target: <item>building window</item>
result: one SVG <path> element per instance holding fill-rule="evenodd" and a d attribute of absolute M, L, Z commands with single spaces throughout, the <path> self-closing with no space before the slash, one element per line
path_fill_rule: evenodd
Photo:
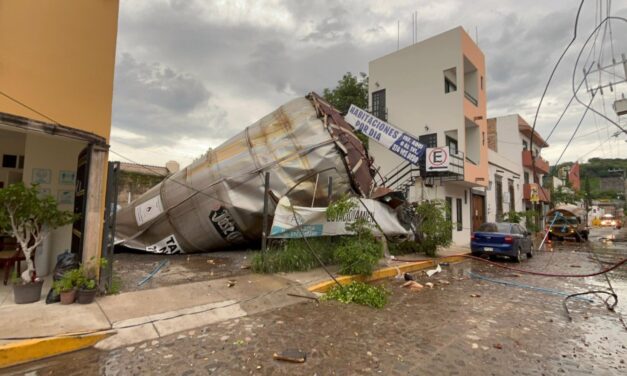
<path fill-rule="evenodd" d="M 17 168 L 18 166 L 18 156 L 16 155 L 4 154 L 2 160 L 2 167 L 5 168 Z"/>
<path fill-rule="evenodd" d="M 529 149 L 527 141 L 523 140 L 522 145 L 523 143 L 523 148 L 524 150 L 528 150 Z"/>
<path fill-rule="evenodd" d="M 445 197 L 446 205 L 446 214 L 445 212 L 446 220 L 448 221 L 452 221 L 452 197 Z"/>
<path fill-rule="evenodd" d="M 457 227 L 457 231 L 462 231 L 463 227 L 462 212 L 462 199 L 457 197 L 456 202 L 456 215 Z"/>
<path fill-rule="evenodd" d="M 456 81 L 457 81 L 456 72 L 456 67 L 445 70 L 444 71 L 444 89 L 445 93 L 455 92 L 457 90 L 457 86 Z"/>
<path fill-rule="evenodd" d="M 509 179 L 508 180 L 509 200 L 509 208 L 510 212 L 514 212 L 515 210 L 515 201 L 514 196 L 515 198 L 514 184 L 513 180 Z"/>
<path fill-rule="evenodd" d="M 458 154 L 458 141 L 448 136 L 446 136 L 446 144 L 449 148 L 450 154 L 454 155 Z"/>
<path fill-rule="evenodd" d="M 480 78 L 480 87 L 482 91 L 484 88 L 484 79 L 482 75 Z"/>
<path fill-rule="evenodd" d="M 385 89 L 383 89 L 372 93 L 372 114 L 376 117 L 382 120 L 387 121 L 386 105 L 386 93 Z"/>
<path fill-rule="evenodd" d="M 437 147 L 437 133 L 433 133 L 431 134 L 423 135 L 419 136 L 419 142 L 427 147 L 432 148 Z"/>
<path fill-rule="evenodd" d="M 502 184 L 502 180 L 501 176 L 495 175 L 495 189 L 496 211 L 496 218 L 497 222 L 498 222 L 502 221 L 503 215 L 503 197 Z"/>
<path fill-rule="evenodd" d="M 524 172 L 524 184 L 529 184 L 529 174 L 528 172 Z"/>

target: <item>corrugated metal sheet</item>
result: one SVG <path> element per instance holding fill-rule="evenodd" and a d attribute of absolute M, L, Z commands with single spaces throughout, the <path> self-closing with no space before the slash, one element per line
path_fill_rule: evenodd
<path fill-rule="evenodd" d="M 179 172 L 167 178 L 117 214 L 116 239 L 125 246 L 157 253 L 197 252 L 219 250 L 258 241 L 261 237 L 262 223 L 264 173 L 270 172 L 270 189 L 277 199 L 287 194 L 293 202 L 308 205 L 314 200 L 326 200 L 326 185 L 314 181 L 325 182 L 332 176 L 334 196 L 351 191 L 367 197 L 373 187 L 373 171 L 370 158 L 360 141 L 353 135 L 352 130 L 339 113 L 313 92 L 306 98 L 295 99 L 245 129 Z M 275 202 L 271 202 L 270 214 L 274 212 Z"/>

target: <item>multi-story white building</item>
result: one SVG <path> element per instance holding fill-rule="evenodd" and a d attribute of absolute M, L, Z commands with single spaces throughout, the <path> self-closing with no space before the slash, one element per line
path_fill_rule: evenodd
<path fill-rule="evenodd" d="M 428 147 L 450 147 L 450 166 L 447 172 L 430 173 L 413 166 L 381 146 L 370 142 L 371 150 L 383 176 L 387 177 L 386 184 L 391 187 L 405 189 L 411 202 L 432 199 L 446 200 L 451 209 L 451 219 L 454 223 L 452 237 L 454 244 L 469 245 L 471 231 L 485 221 L 485 188 L 488 184 L 488 161 L 485 78 L 485 60 L 482 52 L 461 26 L 369 62 L 369 87 L 370 107 L 372 114 L 415 136 Z"/>
<path fill-rule="evenodd" d="M 534 132 L 532 147 L 531 142 L 532 127 L 521 117 L 516 114 L 493 118 L 487 120 L 489 155 L 489 182 L 487 192 L 487 221 L 501 221 L 509 211 L 526 211 L 534 208 L 531 198 L 532 194 L 537 190 L 539 202 L 536 208 L 541 216 L 545 212 L 550 201 L 550 191 L 542 187 L 543 176 L 549 173 L 549 163 L 540 157 L 541 149 L 549 146 L 538 133 Z M 535 159 L 535 173 L 533 173 L 532 152 Z"/>

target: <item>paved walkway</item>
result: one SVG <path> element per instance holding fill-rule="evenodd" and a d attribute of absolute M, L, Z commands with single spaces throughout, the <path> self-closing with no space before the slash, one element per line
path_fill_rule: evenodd
<path fill-rule="evenodd" d="M 20 325 L 5 325 L 0 336 L 0 345 L 23 339 L 114 329 L 117 334 L 100 342 L 97 346 L 102 349 L 111 349 L 226 320 L 283 307 L 303 301 L 302 297 L 292 296 L 287 293 L 313 297 L 306 287 L 329 279 L 328 275 L 321 267 L 307 272 L 281 273 L 272 275 L 249 274 L 125 293 L 97 298 L 95 303 L 87 305 L 74 304 L 70 305 L 45 304 L 45 297 L 52 283 L 48 277 L 42 291 L 42 299 L 37 303 L 22 305 L 15 304 L 10 286 L 0 288 L 0 315 L 4 322 L 20 322 Z M 439 257 L 469 252 L 467 248 L 452 247 L 439 252 Z M 401 261 L 381 260 L 380 267 L 401 265 Z M 411 254 L 402 258 L 415 260 L 430 259 L 422 255 Z M 337 274 L 337 266 L 329 266 L 331 273 Z M 230 288 L 229 281 L 236 281 Z"/>

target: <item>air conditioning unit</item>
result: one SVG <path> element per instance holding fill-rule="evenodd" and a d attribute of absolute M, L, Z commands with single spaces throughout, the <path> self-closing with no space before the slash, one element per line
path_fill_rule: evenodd
<path fill-rule="evenodd" d="M 613 106 L 617 116 L 626 115 L 627 113 L 627 99 L 623 98 L 616 101 L 615 101 Z"/>

